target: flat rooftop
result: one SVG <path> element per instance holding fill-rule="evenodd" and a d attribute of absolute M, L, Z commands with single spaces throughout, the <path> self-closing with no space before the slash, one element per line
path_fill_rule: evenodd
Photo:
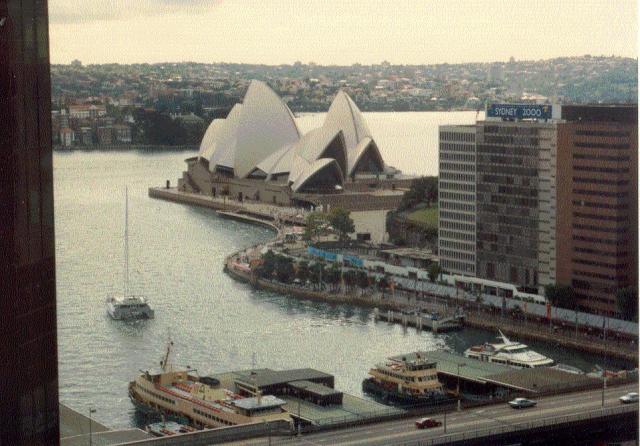
<path fill-rule="evenodd" d="M 339 395 L 343 393 L 339 391 L 321 384 L 319 384 L 309 381 L 304 380 L 298 381 L 289 382 L 289 386 L 297 389 L 304 390 L 311 392 L 320 396 Z"/>
<path fill-rule="evenodd" d="M 232 404 L 240 408 L 248 410 L 266 408 L 277 407 L 283 405 L 285 401 L 276 397 L 272 395 L 266 395 L 259 398 L 255 397 L 246 398 L 233 401 Z"/>
<path fill-rule="evenodd" d="M 333 375 L 310 368 L 297 369 L 278 371 L 270 369 L 263 369 L 235 372 L 236 376 L 236 381 L 253 386 L 261 387 L 267 387 L 279 384 L 285 384 L 294 381 L 308 381 L 320 379 L 329 379 L 333 380 Z"/>
<path fill-rule="evenodd" d="M 454 376 L 458 376 L 458 370 L 461 379 L 477 382 L 483 384 L 488 383 L 507 388 L 532 392 L 538 392 L 551 389 L 561 390 L 583 385 L 596 384 L 601 381 L 596 378 L 575 374 L 560 370 L 547 367 L 518 369 L 504 365 L 485 362 L 465 357 L 456 353 L 441 351 L 431 351 L 427 352 L 416 352 L 425 356 L 430 360 L 437 361 L 437 367 L 438 373 Z M 417 353 L 409 353 L 401 356 L 411 357 Z"/>
<path fill-rule="evenodd" d="M 526 389 L 526 390 L 536 392 L 554 389 L 560 389 L 586 385 L 600 385 L 601 381 L 600 379 L 585 375 L 575 374 L 560 370 L 546 367 L 541 368 L 525 369 L 515 369 L 488 377 L 488 381 L 507 387 Z"/>
<path fill-rule="evenodd" d="M 431 351 L 427 352 L 417 352 L 422 356 L 428 358 L 428 360 L 437 362 L 437 372 L 453 376 L 458 376 L 458 372 L 461 379 L 465 379 L 485 384 L 488 377 L 515 370 L 509 366 L 485 362 L 465 357 L 459 354 L 445 351 Z M 401 356 L 409 357 L 417 353 L 410 353 Z"/>
<path fill-rule="evenodd" d="M 315 425 L 325 425 L 347 420 L 362 420 L 384 414 L 390 414 L 403 413 L 403 410 L 353 396 L 345 393 L 341 405 L 320 406 L 292 396 L 285 395 L 280 397 L 288 402 L 284 407 L 291 415 L 297 417 L 299 412 L 301 418 Z"/>
<path fill-rule="evenodd" d="M 434 254 L 431 250 L 426 249 L 408 248 L 393 248 L 395 249 L 390 249 L 380 250 L 381 253 L 385 254 L 414 259 L 427 260 L 438 260 L 438 256 Z"/>
<path fill-rule="evenodd" d="M 306 381 L 316 384 L 309 380 L 325 379 L 334 379 L 333 375 L 310 368 L 278 371 L 267 368 L 261 368 L 257 369 L 252 369 L 212 374 L 210 376 L 219 380 L 221 387 L 234 391 L 239 391 L 236 382 L 240 383 L 245 387 L 251 387 L 255 386 L 259 388 L 267 387 L 280 384 L 290 384 L 294 382 L 299 382 Z"/>

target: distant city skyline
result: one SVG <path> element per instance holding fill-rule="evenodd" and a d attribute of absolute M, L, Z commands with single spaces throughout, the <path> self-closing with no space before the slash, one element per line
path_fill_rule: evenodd
<path fill-rule="evenodd" d="M 519 60 L 533 60 L 586 55 L 611 55 L 637 58 L 637 5 L 635 1 L 517 1 L 492 3 L 467 1 L 364 1 L 308 0 L 296 1 L 272 0 L 268 2 L 213 0 L 139 0 L 134 3 L 126 0 L 49 0 L 51 63 L 68 63 L 75 59 L 88 63 L 227 62 L 275 65 L 313 62 L 324 65 L 376 64 L 386 60 L 393 64 L 415 64 L 493 62 L 505 61 L 512 57 Z"/>

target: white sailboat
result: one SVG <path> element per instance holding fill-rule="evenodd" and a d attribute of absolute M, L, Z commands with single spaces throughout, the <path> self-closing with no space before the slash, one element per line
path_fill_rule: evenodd
<path fill-rule="evenodd" d="M 107 312 L 111 318 L 118 320 L 149 319 L 154 318 L 154 312 L 149 305 L 145 297 L 129 295 L 129 257 L 128 234 L 128 189 L 125 189 L 125 221 L 124 254 L 125 259 L 124 270 L 124 293 L 120 296 L 114 296 L 107 298 L 106 303 Z"/>

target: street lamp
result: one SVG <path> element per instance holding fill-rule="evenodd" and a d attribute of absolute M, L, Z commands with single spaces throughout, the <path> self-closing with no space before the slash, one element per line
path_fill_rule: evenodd
<path fill-rule="evenodd" d="M 91 415 L 96 412 L 96 410 L 92 408 L 89 408 L 89 445 L 92 446 L 92 420 Z"/>
<path fill-rule="evenodd" d="M 460 367 L 462 367 L 466 366 L 466 363 L 458 363 L 457 366 L 457 380 L 456 395 L 458 399 L 457 404 L 457 410 L 459 411 L 461 410 L 460 389 Z"/>
<path fill-rule="evenodd" d="M 602 406 L 604 409 L 605 401 L 605 394 L 607 379 L 603 369 L 603 378 L 602 397 Z"/>

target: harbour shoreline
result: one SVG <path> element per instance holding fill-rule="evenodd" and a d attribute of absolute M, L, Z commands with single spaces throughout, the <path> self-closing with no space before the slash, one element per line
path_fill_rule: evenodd
<path fill-rule="evenodd" d="M 638 351 L 620 348 L 615 343 L 604 341 L 596 343 L 584 338 L 573 338 L 551 330 L 547 333 L 541 330 L 521 331 L 522 323 L 498 318 L 491 314 L 482 312 L 477 314 L 471 313 L 466 314 L 464 322 L 466 326 L 492 331 L 501 330 L 506 334 L 530 340 L 540 341 L 584 352 L 601 355 L 638 363 Z M 240 270 L 235 265 L 238 256 L 249 249 L 257 249 L 260 245 L 243 249 L 226 257 L 224 271 L 235 280 L 249 284 L 255 288 L 279 293 L 298 299 L 319 301 L 337 304 L 344 304 L 395 311 L 410 310 L 409 306 L 390 301 L 373 300 L 362 297 L 337 293 L 330 293 L 277 283 L 258 278 L 251 274 Z M 234 219 L 257 225 L 268 226 L 279 235 L 279 228 L 268 220 L 269 216 L 252 213 L 251 216 L 241 214 L 242 206 L 228 203 L 222 203 L 209 197 L 197 194 L 186 193 L 171 189 L 152 187 L 149 191 L 149 197 L 185 204 L 209 208 L 228 214 L 230 212 Z"/>

